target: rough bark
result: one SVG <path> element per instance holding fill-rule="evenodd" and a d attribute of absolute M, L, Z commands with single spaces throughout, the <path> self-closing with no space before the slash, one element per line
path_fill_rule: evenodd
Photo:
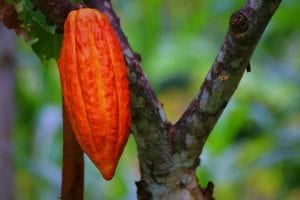
<path fill-rule="evenodd" d="M 230 17 L 228 32 L 213 64 L 207 76 L 198 93 L 178 122 L 174 125 L 168 122 L 165 116 L 163 108 L 152 90 L 148 81 L 143 73 L 140 63 L 140 56 L 132 50 L 120 26 L 119 20 L 112 8 L 110 0 L 85 0 L 87 6 L 96 8 L 107 14 L 122 45 L 123 52 L 126 59 L 131 92 L 131 105 L 133 117 L 132 131 L 136 140 L 141 172 L 141 179 L 137 184 L 138 199 L 212 199 L 213 184 L 209 183 L 205 189 L 200 188 L 195 173 L 200 161 L 199 156 L 207 138 L 237 87 L 247 67 L 254 50 L 269 21 L 281 2 L 281 0 L 248 0 L 245 6 Z M 45 6 L 42 10 L 50 20 L 55 16 L 59 18 L 59 21 L 51 20 L 61 28 L 64 15 L 63 12 L 53 12 Z M 67 1 L 55 1 L 59 2 L 69 2 Z"/>
<path fill-rule="evenodd" d="M 4 200 L 14 200 L 14 185 L 13 181 L 14 177 L 13 172 L 12 145 L 12 122 L 14 106 L 14 93 L 15 71 L 15 49 L 14 36 L 13 32 L 4 27 L 1 21 L 0 24 L 0 87 L 0 150 L 0 198 Z"/>

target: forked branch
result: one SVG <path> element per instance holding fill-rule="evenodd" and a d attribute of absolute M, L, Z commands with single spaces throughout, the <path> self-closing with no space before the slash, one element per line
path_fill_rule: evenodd
<path fill-rule="evenodd" d="M 198 159 L 206 140 L 237 87 L 249 63 L 251 57 L 261 36 L 270 20 L 281 2 L 281 0 L 248 0 L 245 6 L 230 17 L 228 32 L 212 66 L 205 79 L 199 91 L 187 109 L 175 125 L 170 124 L 165 117 L 164 111 L 143 72 L 140 62 L 140 56 L 132 50 L 120 26 L 119 19 L 113 10 L 109 0 L 85 0 L 86 5 L 97 9 L 107 14 L 114 29 L 119 38 L 127 64 L 131 93 L 131 105 L 133 120 L 132 130 L 134 134 L 137 144 L 141 170 L 142 179 L 138 184 L 138 191 L 154 192 L 150 189 L 163 186 L 166 191 L 164 195 L 172 194 L 173 184 L 175 179 L 183 179 L 175 174 L 179 169 L 187 175 L 191 175 L 190 182 L 185 183 L 184 187 L 190 190 L 191 194 L 196 191 L 194 173 L 195 169 L 198 165 Z M 54 23 L 61 29 L 65 18 L 70 10 L 78 8 L 79 7 L 66 0 L 61 0 L 51 1 L 48 0 L 44 1 L 36 1 L 36 6 Z M 149 187 L 152 183 L 155 187 Z M 205 192 L 202 192 L 204 196 L 207 196 Z"/>

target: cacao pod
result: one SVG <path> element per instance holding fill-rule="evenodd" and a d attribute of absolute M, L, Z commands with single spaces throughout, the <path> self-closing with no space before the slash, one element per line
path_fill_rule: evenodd
<path fill-rule="evenodd" d="M 89 157 L 97 167 L 105 179 L 109 180 L 113 177 L 119 159 L 126 144 L 130 131 L 131 118 L 130 109 L 130 96 L 126 66 L 119 42 L 109 22 L 107 16 L 94 9 L 86 8 L 70 11 L 64 24 L 64 34 L 61 52 L 58 62 L 64 105 L 75 133 L 76 138 L 82 149 Z"/>

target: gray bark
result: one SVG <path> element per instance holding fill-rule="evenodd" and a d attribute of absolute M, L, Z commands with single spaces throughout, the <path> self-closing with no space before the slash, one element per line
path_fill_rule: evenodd
<path fill-rule="evenodd" d="M 12 121 L 14 105 L 14 89 L 15 75 L 14 71 L 15 65 L 15 51 L 14 36 L 13 32 L 4 27 L 1 21 L 0 24 L 0 199 L 5 200 L 14 200 L 14 183 L 12 151 Z"/>

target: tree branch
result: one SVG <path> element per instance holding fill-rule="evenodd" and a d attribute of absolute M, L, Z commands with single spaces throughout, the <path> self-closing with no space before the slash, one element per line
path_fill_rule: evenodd
<path fill-rule="evenodd" d="M 206 140 L 210 133 L 237 87 L 243 75 L 255 48 L 260 38 L 271 18 L 281 2 L 281 0 L 248 0 L 245 6 L 230 17 L 229 24 L 229 29 L 221 48 L 207 76 L 198 93 L 185 112 L 175 125 L 176 132 L 174 136 L 175 152 L 179 154 L 185 153 L 181 158 L 187 162 L 192 163 L 198 159 Z"/>

